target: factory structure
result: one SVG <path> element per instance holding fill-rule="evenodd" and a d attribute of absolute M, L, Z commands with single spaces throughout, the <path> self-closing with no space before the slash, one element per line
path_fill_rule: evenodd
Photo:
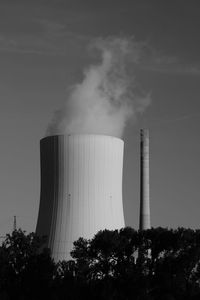
<path fill-rule="evenodd" d="M 149 131 L 146 129 L 141 129 L 140 134 L 140 210 L 139 225 L 139 229 L 142 230 L 150 229 L 151 228 L 150 221 L 150 198 L 149 177 Z"/>
<path fill-rule="evenodd" d="M 43 138 L 40 142 L 41 164 L 41 187 L 40 204 L 36 232 L 40 236 L 47 236 L 47 246 L 51 249 L 51 254 L 55 261 L 70 259 L 70 251 L 72 250 L 74 241 L 81 237 L 88 239 L 92 238 L 99 230 L 107 229 L 112 230 L 119 229 L 125 226 L 123 207 L 122 190 L 123 158 L 124 142 L 120 139 L 115 137 L 103 135 L 83 134 L 73 134 L 69 135 L 62 135 L 50 136 Z M 141 184 L 140 189 L 140 220 L 139 229 L 141 230 L 150 228 L 149 189 L 149 139 L 148 130 L 141 130 L 141 169 L 140 180 Z"/>

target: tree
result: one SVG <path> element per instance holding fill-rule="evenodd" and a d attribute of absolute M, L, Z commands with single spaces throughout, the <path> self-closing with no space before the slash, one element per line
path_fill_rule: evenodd
<path fill-rule="evenodd" d="M 51 259 L 49 250 L 41 247 L 44 240 L 39 238 L 33 233 L 27 235 L 20 229 L 7 236 L 0 249 L 0 300 L 24 299 L 73 300 L 83 299 L 110 300 L 156 300 L 160 299 L 167 300 L 197 300 L 200 296 L 200 230 L 195 230 L 180 228 L 175 230 L 163 228 L 154 228 L 142 231 L 137 231 L 129 227 L 118 230 L 104 230 L 99 232 L 90 240 L 80 238 L 74 242 L 74 248 L 71 254 L 73 259 L 69 261 L 61 261 L 56 263 Z"/>
<path fill-rule="evenodd" d="M 191 299 L 200 292 L 200 231 L 196 231 L 189 229 L 179 228 L 175 230 L 158 227 L 142 231 L 136 231 L 131 228 L 125 228 L 113 231 L 106 230 L 98 232 L 93 239 L 89 240 L 79 239 L 74 245 L 74 249 L 72 253 L 79 278 L 81 273 L 86 284 L 95 283 L 97 287 L 101 287 L 100 299 L 132 299 L 133 295 L 138 299 Z"/>
<path fill-rule="evenodd" d="M 7 234 L 5 240 L 0 248 L 0 292 L 8 295 L 10 299 L 23 299 L 25 296 L 29 299 L 35 299 L 35 294 L 39 300 L 42 294 L 42 290 L 44 290 L 50 282 L 52 278 L 55 266 L 50 256 L 49 250 L 47 249 L 40 250 L 45 239 L 37 237 L 35 233 L 25 234 L 25 231 L 19 229 L 12 232 L 12 234 Z"/>

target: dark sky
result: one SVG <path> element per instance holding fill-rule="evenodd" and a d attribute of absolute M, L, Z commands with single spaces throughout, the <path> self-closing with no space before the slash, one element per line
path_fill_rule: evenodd
<path fill-rule="evenodd" d="M 0 134 L 1 138 L 0 157 L 0 235 L 12 229 L 12 218 L 16 214 L 18 225 L 29 232 L 35 230 L 39 205 L 40 181 L 39 141 L 43 136 L 54 111 L 62 106 L 66 98 L 66 91 L 71 85 L 81 81 L 83 70 L 95 60 L 88 49 L 89 42 L 98 37 L 122 36 L 129 37 L 134 36 L 136 41 L 142 45 L 140 62 L 134 72 L 137 81 L 144 91 L 151 94 L 151 104 L 144 114 L 138 117 L 138 122 L 127 125 L 124 136 L 125 147 L 123 198 L 126 224 L 138 229 L 139 201 L 139 128 L 144 127 L 150 128 L 150 156 L 151 212 L 152 226 L 176 227 L 181 226 L 199 228 L 200 204 L 200 165 L 199 161 L 200 145 L 199 131 L 200 127 L 200 5 L 199 0 L 182 1 L 174 0 L 102 0 L 53 0 L 26 0 L 22 1 L 0 0 Z"/>

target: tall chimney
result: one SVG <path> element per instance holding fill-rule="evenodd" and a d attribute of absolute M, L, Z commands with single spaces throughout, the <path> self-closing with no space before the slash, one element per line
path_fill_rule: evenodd
<path fill-rule="evenodd" d="M 150 221 L 150 202 L 149 181 L 149 133 L 148 129 L 141 129 L 140 132 L 140 215 L 139 226 L 139 230 L 144 230 L 149 229 L 151 228 Z"/>

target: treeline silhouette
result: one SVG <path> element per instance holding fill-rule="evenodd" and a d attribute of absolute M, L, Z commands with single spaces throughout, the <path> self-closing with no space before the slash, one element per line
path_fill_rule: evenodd
<path fill-rule="evenodd" d="M 73 260 L 55 263 L 51 258 L 49 249 L 42 248 L 45 239 L 37 237 L 35 233 L 27 234 L 20 229 L 15 231 L 11 234 L 6 235 L 6 239 L 0 247 L 0 300 L 24 299 L 31 300 L 39 299 L 58 300 L 63 299 L 75 300 L 79 299 L 106 300 L 149 300 L 200 299 L 200 230 L 195 230 L 180 228 L 173 230 L 159 227 L 143 231 L 137 231 L 129 227 L 113 231 L 106 230 L 98 232 L 91 240 L 81 238 L 74 243 L 74 248 L 71 254 Z"/>

